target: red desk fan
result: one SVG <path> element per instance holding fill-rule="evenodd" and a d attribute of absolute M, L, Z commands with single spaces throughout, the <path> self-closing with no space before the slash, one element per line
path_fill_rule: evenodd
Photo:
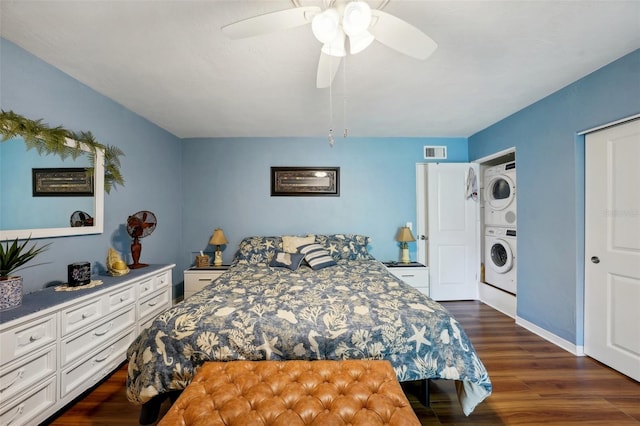
<path fill-rule="evenodd" d="M 127 265 L 132 269 L 136 269 L 148 266 L 148 264 L 140 263 L 139 262 L 142 246 L 139 240 L 151 234 L 156 229 L 157 222 L 155 214 L 149 211 L 140 211 L 128 217 L 127 222 L 127 232 L 133 239 L 131 246 L 131 253 L 133 261 L 133 264 Z"/>

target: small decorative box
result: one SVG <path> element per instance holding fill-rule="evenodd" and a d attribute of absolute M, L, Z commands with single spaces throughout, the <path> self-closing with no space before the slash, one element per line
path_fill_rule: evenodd
<path fill-rule="evenodd" d="M 207 255 L 197 255 L 196 258 L 195 262 L 195 266 L 199 268 L 205 268 L 210 266 L 210 257 Z"/>
<path fill-rule="evenodd" d="M 89 262 L 79 262 L 68 265 L 68 286 L 73 287 L 80 286 L 88 284 L 91 282 L 91 268 Z"/>

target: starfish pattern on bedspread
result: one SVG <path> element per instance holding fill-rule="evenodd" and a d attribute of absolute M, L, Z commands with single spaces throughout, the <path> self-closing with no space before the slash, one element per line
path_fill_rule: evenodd
<path fill-rule="evenodd" d="M 303 265 L 296 270 L 270 267 L 266 263 L 234 265 L 211 285 L 158 316 L 149 327 L 141 333 L 128 349 L 129 369 L 127 383 L 127 396 L 132 402 L 144 403 L 157 394 L 184 388 L 201 364 L 209 360 L 318 359 L 388 359 L 392 364 L 400 381 L 440 378 L 460 381 L 468 390 L 460 393 L 462 407 L 466 414 L 491 393 L 491 383 L 487 372 L 462 328 L 443 306 L 396 278 L 378 260 L 340 260 L 337 265 L 316 271 Z"/>

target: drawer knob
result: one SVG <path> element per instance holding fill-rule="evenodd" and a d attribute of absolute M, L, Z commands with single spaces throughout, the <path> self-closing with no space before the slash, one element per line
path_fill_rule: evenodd
<path fill-rule="evenodd" d="M 110 321 L 105 330 L 100 332 L 97 331 L 93 334 L 96 336 L 102 336 L 108 333 L 111 329 L 113 325 L 113 321 Z"/>
<path fill-rule="evenodd" d="M 109 358 L 109 357 L 112 353 L 113 352 L 115 347 L 113 346 L 111 346 L 107 352 L 103 357 L 99 358 L 95 358 L 95 362 L 99 363 L 104 361 Z"/>
<path fill-rule="evenodd" d="M 8 389 L 16 382 L 22 378 L 24 374 L 24 369 L 20 369 L 12 381 L 5 386 L 4 388 L 0 389 L 0 393 L 1 393 Z"/>
<path fill-rule="evenodd" d="M 9 425 L 15 421 L 23 412 L 24 410 L 25 404 L 20 404 L 17 408 L 16 412 L 13 416 L 13 417 L 8 420 L 6 424 Z"/>

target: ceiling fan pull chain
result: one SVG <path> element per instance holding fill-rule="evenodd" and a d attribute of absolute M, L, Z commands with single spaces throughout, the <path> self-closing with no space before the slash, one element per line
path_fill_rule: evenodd
<path fill-rule="evenodd" d="M 343 134 L 343 138 L 347 138 L 348 136 L 347 120 L 346 116 L 347 102 L 346 73 L 347 63 L 347 59 L 345 56 L 343 63 L 343 123 L 344 129 Z"/>
<path fill-rule="evenodd" d="M 328 136 L 328 140 L 330 147 L 334 147 L 335 140 L 333 134 L 333 112 L 332 91 L 332 86 L 330 83 L 329 88 L 329 117 L 330 127 Z M 335 59 L 331 58 L 332 62 Z"/>

